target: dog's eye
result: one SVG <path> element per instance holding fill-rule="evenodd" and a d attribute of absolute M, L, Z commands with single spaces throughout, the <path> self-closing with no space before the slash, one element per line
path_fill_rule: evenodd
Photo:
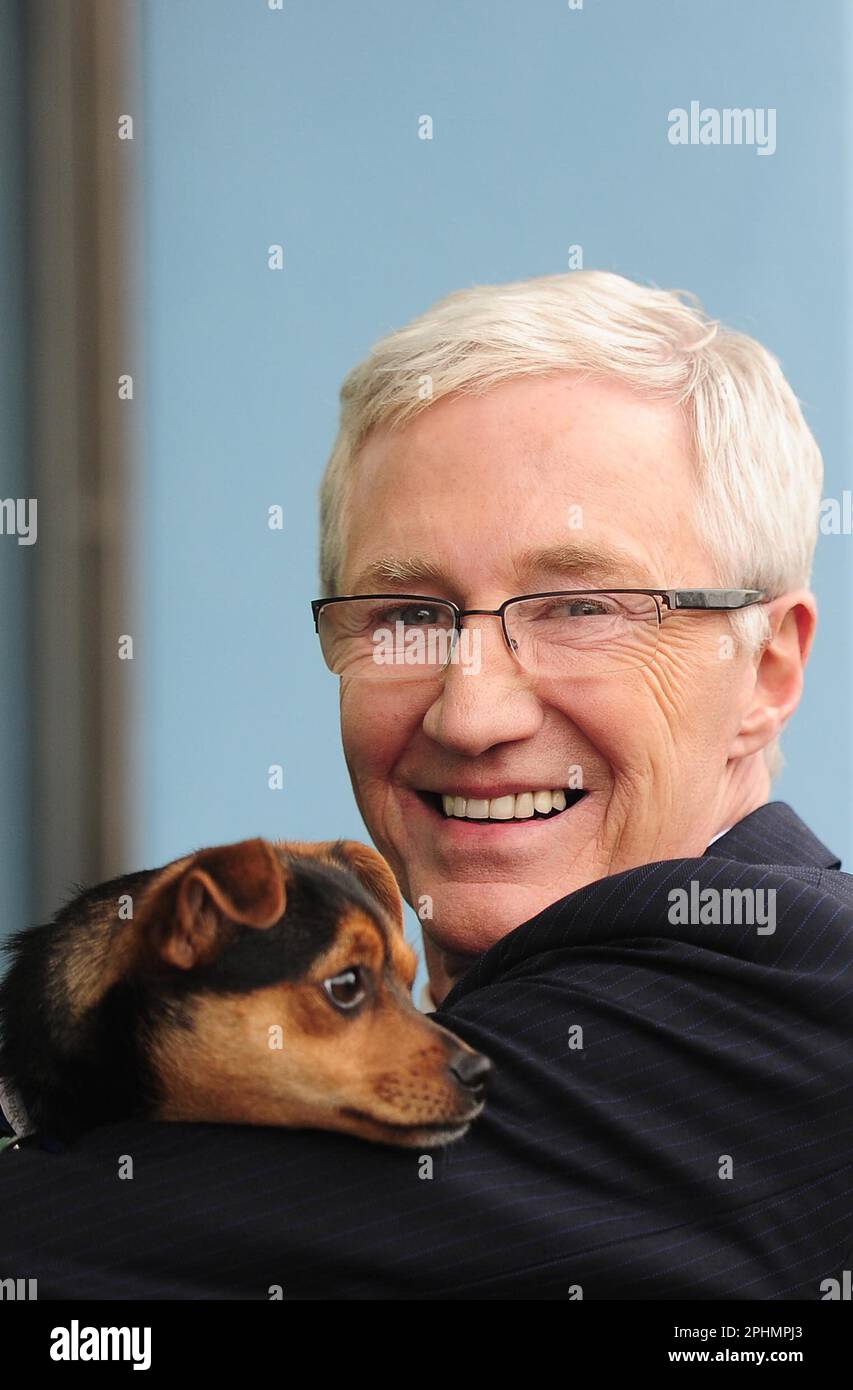
<path fill-rule="evenodd" d="M 362 1001 L 366 993 L 359 968 L 353 966 L 337 975 L 327 979 L 322 983 L 329 997 L 336 1006 L 343 1009 L 351 1009 Z"/>

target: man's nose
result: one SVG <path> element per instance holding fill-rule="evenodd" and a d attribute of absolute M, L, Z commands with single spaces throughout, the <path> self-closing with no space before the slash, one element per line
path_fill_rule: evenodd
<path fill-rule="evenodd" d="M 542 721 L 542 707 L 528 676 L 507 648 L 498 617 L 465 617 L 463 631 L 459 636 L 459 660 L 450 662 L 441 678 L 441 691 L 424 716 L 423 727 L 429 737 L 454 751 L 473 757 L 498 743 L 523 740 L 535 733 Z"/>

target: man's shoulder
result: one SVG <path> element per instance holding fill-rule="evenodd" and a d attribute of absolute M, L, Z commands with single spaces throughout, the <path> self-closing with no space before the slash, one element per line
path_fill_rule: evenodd
<path fill-rule="evenodd" d="M 841 870 L 841 859 L 820 840 L 801 817 L 785 801 L 766 802 L 741 818 L 713 845 L 706 850 L 706 854 L 736 859 L 742 863 L 798 869 L 811 868 Z"/>
<path fill-rule="evenodd" d="M 811 885 L 817 893 L 836 899 L 840 906 L 847 909 L 853 908 L 853 876 L 842 869 L 840 857 L 821 840 L 786 802 L 769 802 L 745 816 L 707 850 L 703 858 L 733 861 L 741 878 L 746 879 L 750 870 L 755 870 L 763 879 L 769 872 L 778 878 Z"/>
<path fill-rule="evenodd" d="M 661 860 L 627 869 L 587 884 L 556 901 L 491 946 L 449 993 L 442 1006 L 447 1010 L 472 991 L 511 975 L 530 974 L 531 969 L 574 969 L 584 954 L 625 950 L 627 941 L 640 942 L 649 961 L 657 951 L 670 965 L 675 955 L 715 969 L 714 955 L 773 968 L 796 953 L 799 973 L 820 968 L 826 951 L 853 963 L 853 876 L 840 870 L 840 861 L 784 803 L 768 803 L 740 821 L 701 856 Z"/>

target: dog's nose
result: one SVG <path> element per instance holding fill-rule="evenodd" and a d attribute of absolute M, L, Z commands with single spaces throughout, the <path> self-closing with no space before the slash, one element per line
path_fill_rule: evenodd
<path fill-rule="evenodd" d="M 449 1069 L 462 1084 L 471 1089 L 478 1089 L 483 1087 L 488 1073 L 492 1070 L 492 1065 L 488 1058 L 476 1052 L 459 1050 L 455 1053 L 449 1063 Z"/>

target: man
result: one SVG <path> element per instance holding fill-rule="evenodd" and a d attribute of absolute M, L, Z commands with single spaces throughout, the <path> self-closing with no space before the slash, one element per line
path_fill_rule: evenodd
<path fill-rule="evenodd" d="M 322 601 L 314 612 L 325 661 L 341 680 L 342 744 L 365 825 L 422 921 L 435 1017 L 493 1060 L 487 1109 L 462 1142 L 425 1158 L 331 1134 L 198 1126 L 106 1125 L 59 1156 L 24 1148 L 0 1161 L 0 1183 L 12 1214 L 0 1232 L 0 1266 L 25 1262 L 43 1296 L 264 1297 L 277 1285 L 287 1297 L 819 1299 L 822 1280 L 839 1276 L 853 1244 L 851 1125 L 853 881 L 787 806 L 768 802 L 781 732 L 798 704 L 817 615 L 809 584 L 822 477 L 820 455 L 777 363 L 757 342 L 717 327 L 682 297 L 593 271 L 455 293 L 379 345 L 343 384 L 341 428 L 322 489 Z M 134 1182 L 115 1182 L 115 1155 L 133 1155 Z"/>

